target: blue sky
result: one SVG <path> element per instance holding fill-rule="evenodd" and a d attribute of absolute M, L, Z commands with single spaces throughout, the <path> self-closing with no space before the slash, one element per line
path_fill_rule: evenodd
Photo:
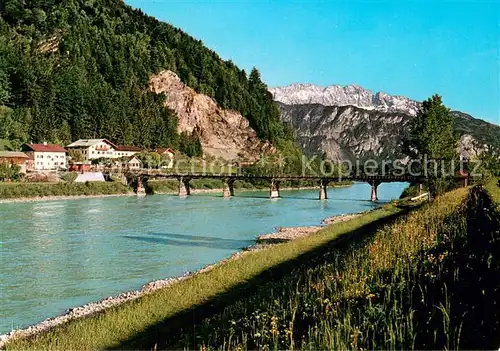
<path fill-rule="evenodd" d="M 286 85 L 297 82 L 322 85 L 339 84 L 357 84 L 373 91 L 383 91 L 390 94 L 403 95 L 420 101 L 438 92 L 449 107 L 500 124 L 500 1 L 319 1 L 315 2 L 281 1 L 219 1 L 124 0 L 128 4 L 141 9 L 146 13 L 180 28 L 191 35 L 201 40 L 225 59 L 231 59 L 240 67 L 249 71 L 254 65 L 259 69 L 265 82 L 271 87 Z"/>

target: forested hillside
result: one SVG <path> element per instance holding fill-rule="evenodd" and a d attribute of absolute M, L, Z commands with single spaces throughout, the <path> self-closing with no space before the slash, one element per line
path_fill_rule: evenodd
<path fill-rule="evenodd" d="M 240 111 L 247 118 L 259 137 L 277 144 L 292 138 L 288 128 L 279 120 L 279 112 L 255 68 L 249 75 L 229 61 L 224 61 L 214 52 L 203 46 L 202 42 L 171 26 L 130 7 L 119 0 L 5 0 L 0 6 L 0 139 L 9 139 L 14 146 L 26 141 L 67 143 L 78 138 L 108 138 L 119 144 L 130 144 L 143 147 L 178 146 L 180 137 L 176 132 L 177 120 L 175 114 L 162 105 L 162 98 L 147 91 L 148 77 L 162 70 L 170 70 L 177 73 L 183 82 L 197 91 L 213 97 L 222 108 Z"/>

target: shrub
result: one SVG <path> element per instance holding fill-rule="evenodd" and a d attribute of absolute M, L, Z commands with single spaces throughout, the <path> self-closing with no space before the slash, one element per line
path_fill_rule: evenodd
<path fill-rule="evenodd" d="M 61 178 L 66 182 L 71 184 L 72 183 L 75 181 L 78 176 L 78 173 L 74 172 L 66 172 L 68 173 L 64 173 Z"/>
<path fill-rule="evenodd" d="M 88 195 L 100 195 L 125 194 L 133 191 L 129 187 L 120 183 L 110 182 L 88 182 L 84 184 L 80 183 L 59 183 L 55 184 L 39 183 L 12 183 L 0 184 L 0 199 L 26 198 L 50 196 L 65 196 Z"/>
<path fill-rule="evenodd" d="M 0 181 L 18 181 L 20 178 L 20 168 L 18 165 L 5 163 L 4 162 L 0 162 Z"/>

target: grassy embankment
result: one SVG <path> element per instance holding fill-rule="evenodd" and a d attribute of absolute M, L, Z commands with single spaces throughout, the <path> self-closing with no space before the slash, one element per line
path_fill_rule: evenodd
<path fill-rule="evenodd" d="M 19 182 L 7 183 L 0 182 L 0 200 L 12 199 L 33 198 L 57 196 L 75 196 L 125 194 L 131 193 L 134 191 L 133 187 L 124 185 L 118 181 L 112 182 L 99 182 L 77 183 L 70 182 L 50 183 L 21 183 Z M 179 190 L 179 182 L 173 179 L 171 180 L 152 180 L 147 183 L 147 193 L 152 194 L 175 193 Z M 215 179 L 192 179 L 190 185 L 192 190 L 211 190 L 222 189 L 222 184 L 221 180 Z M 264 190 L 269 188 L 269 184 L 264 181 L 260 182 L 235 181 L 234 189 Z M 291 187 L 301 187 L 314 186 L 315 184 L 311 182 L 282 182 L 282 188 Z M 346 182 L 334 184 L 344 187 L 352 183 Z"/>
<path fill-rule="evenodd" d="M 498 210 L 500 210 L 500 178 L 491 178 L 485 185 L 485 187 L 494 202 L 496 203 Z"/>
<path fill-rule="evenodd" d="M 0 200 L 47 197 L 56 196 L 75 196 L 125 194 L 132 193 L 134 189 L 119 182 L 99 182 L 77 183 L 66 183 L 62 182 L 58 183 L 4 183 L 0 182 Z M 178 191 L 179 185 L 177 180 L 166 180 L 164 181 L 152 181 L 148 182 L 148 193 L 152 194 L 173 193 Z M 223 188 L 220 180 L 212 179 L 196 179 L 190 181 L 191 190 L 214 190 Z M 253 189 L 257 190 L 268 189 L 269 185 L 259 184 L 253 184 L 249 182 L 237 181 L 234 185 L 235 189 Z M 289 186 L 309 186 L 307 185 L 297 185 L 293 184 Z"/>
<path fill-rule="evenodd" d="M 173 193 L 178 192 L 179 184 L 177 180 L 150 180 L 148 184 L 147 192 L 152 194 Z M 190 186 L 192 190 L 211 190 L 222 189 L 222 182 L 218 179 L 194 179 L 190 181 Z M 252 182 L 239 180 L 234 183 L 234 189 L 236 190 L 240 189 L 253 190 L 269 190 L 269 181 L 254 181 Z M 282 182 L 280 186 L 281 189 L 290 188 L 313 187 L 318 187 L 316 183 L 309 181 L 296 181 L 294 182 Z M 352 182 L 339 182 L 337 183 L 331 183 L 329 187 L 342 186 L 348 186 L 352 185 Z"/>
<path fill-rule="evenodd" d="M 242 290 L 251 291 L 258 288 L 260 284 L 275 278 L 287 272 L 289 268 L 295 265 L 293 261 L 305 255 L 312 255 L 331 241 L 354 232 L 361 231 L 377 222 L 383 221 L 400 213 L 402 210 L 390 204 L 360 217 L 328 228 L 314 236 L 279 245 L 268 250 L 248 252 L 239 259 L 230 261 L 217 267 L 209 272 L 198 274 L 169 288 L 161 290 L 96 316 L 72 322 L 65 326 L 30 340 L 16 340 L 7 345 L 7 349 L 48 348 L 73 349 L 98 349 L 118 346 L 127 339 L 131 339 L 149 327 L 153 327 L 164 320 L 207 303 L 212 307 L 241 297 Z"/>
<path fill-rule="evenodd" d="M 339 244 L 321 255 L 315 255 L 306 263 L 299 265 L 283 278 L 259 287 L 258 292 L 246 296 L 205 318 L 192 313 L 190 321 L 185 323 L 173 320 L 122 343 L 120 347 L 196 348 L 291 349 L 364 349 L 381 348 L 388 349 L 497 348 L 500 342 L 500 310 L 497 302 L 500 297 L 500 262 L 496 256 L 500 249 L 500 216 L 487 193 L 482 188 L 474 188 L 469 193 L 463 188 L 447 194 L 400 220 L 379 230 L 372 236 L 360 237 L 343 245 Z M 498 195 L 498 188 L 488 187 L 491 191 Z"/>
<path fill-rule="evenodd" d="M 471 348 L 492 349 L 498 347 L 500 340 L 500 310 L 498 303 L 500 296 L 500 263 L 497 255 L 500 250 L 500 217 L 491 198 L 500 200 L 500 189 L 492 184 L 488 184 L 489 195 L 481 188 L 473 188 L 468 195 L 463 188 L 447 194 L 393 224 L 378 231 L 374 236 L 342 246 L 338 246 L 306 265 L 300 266 L 282 279 L 261 287 L 257 293 L 243 298 L 214 315 L 176 329 L 166 324 L 153 332 L 145 333 L 143 337 L 130 340 L 132 346 L 167 348 L 193 348 L 294 349 L 374 349 Z M 122 342 L 122 348 L 131 345 Z"/>
<path fill-rule="evenodd" d="M 455 190 L 440 197 L 403 217 L 402 210 L 390 205 L 350 221 L 326 228 L 314 236 L 275 246 L 267 250 L 248 253 L 238 260 L 234 260 L 178 284 L 97 316 L 74 322 L 31 340 L 18 340 L 9 344 L 8 349 L 45 348 L 86 349 L 107 348 L 201 348 L 229 349 L 238 348 L 279 349 L 296 348 L 315 349 L 406 348 L 497 348 L 499 341 L 500 264 L 496 253 L 500 251 L 500 216 L 490 196 L 481 188 L 473 188 L 469 193 L 464 189 Z M 491 196 L 499 200 L 500 191 L 496 186 L 488 185 Z"/>
<path fill-rule="evenodd" d="M 179 182 L 176 180 L 152 180 L 148 182 L 148 187 L 147 191 L 152 194 L 173 193 L 177 192 L 179 188 Z M 190 186 L 192 190 L 201 190 L 222 189 L 222 184 L 221 180 L 215 179 L 195 179 L 190 181 Z M 260 187 L 251 183 L 242 181 L 236 181 L 234 185 L 234 189 L 263 189 L 263 186 Z"/>
<path fill-rule="evenodd" d="M 131 188 L 118 182 L 99 182 L 77 183 L 65 183 L 62 182 L 58 183 L 0 183 L 0 200 L 5 199 L 28 198 L 32 198 L 56 196 L 76 196 L 99 195 L 124 194 L 132 192 Z"/>

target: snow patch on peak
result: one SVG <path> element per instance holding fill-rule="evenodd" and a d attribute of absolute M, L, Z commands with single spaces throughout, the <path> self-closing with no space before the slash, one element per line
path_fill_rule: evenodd
<path fill-rule="evenodd" d="M 416 115 L 420 107 L 420 103 L 403 96 L 397 96 L 391 95 L 381 92 L 374 93 L 358 85 L 353 84 L 344 86 L 336 85 L 332 85 L 324 87 L 311 84 L 297 83 L 282 87 L 268 89 L 275 100 L 288 105 L 311 104 L 320 104 L 326 106 L 342 106 L 351 105 L 370 110 L 376 110 L 384 112 L 402 112 L 411 115 Z"/>

